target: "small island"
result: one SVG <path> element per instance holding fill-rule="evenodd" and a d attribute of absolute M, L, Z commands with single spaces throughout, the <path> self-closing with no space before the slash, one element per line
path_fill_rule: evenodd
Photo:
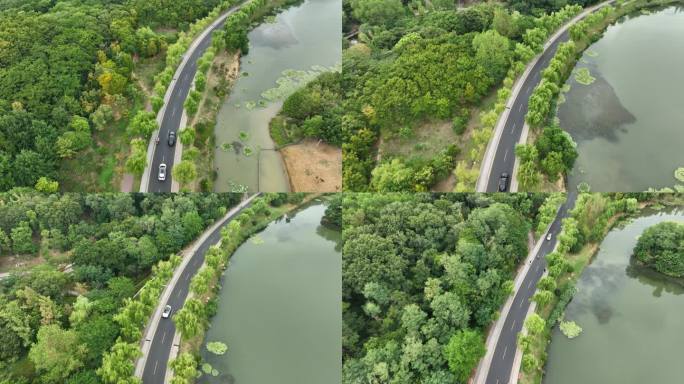
<path fill-rule="evenodd" d="M 646 229 L 639 239 L 634 249 L 634 255 L 639 261 L 663 274 L 675 277 L 684 277 L 684 224 L 673 222 L 662 222 Z"/>

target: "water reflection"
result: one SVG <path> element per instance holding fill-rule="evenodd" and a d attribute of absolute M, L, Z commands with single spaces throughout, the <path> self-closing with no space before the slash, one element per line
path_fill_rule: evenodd
<path fill-rule="evenodd" d="M 636 123 L 636 118 L 621 102 L 614 89 L 602 75 L 595 65 L 586 65 L 597 80 L 589 86 L 578 83 L 572 78 L 571 82 L 572 90 L 566 98 L 566 102 L 559 106 L 558 116 L 562 124 L 562 128 L 570 133 L 575 141 L 591 140 L 601 138 L 616 143 L 619 139 L 618 133 L 627 133 L 626 124 Z"/>

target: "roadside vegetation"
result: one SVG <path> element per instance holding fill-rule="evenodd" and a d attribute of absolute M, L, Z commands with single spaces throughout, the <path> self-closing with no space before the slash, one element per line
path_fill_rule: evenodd
<path fill-rule="evenodd" d="M 0 384 L 40 383 L 53 384 L 114 383 L 131 382 L 133 362 L 138 353 L 141 332 L 157 302 L 160 293 L 180 259 L 176 254 L 208 226 L 239 201 L 240 195 L 223 194 L 163 195 L 105 194 L 45 194 L 24 190 L 15 190 L 0 195 L 0 264 L 8 276 L 0 278 Z"/>
<path fill-rule="evenodd" d="M 533 226 L 545 196 L 522 194 L 364 194 L 344 195 L 343 209 L 343 383 L 466 383 L 484 352 L 486 332 L 512 288 L 515 269 L 528 253 L 528 232 Z"/>
<path fill-rule="evenodd" d="M 550 341 L 553 329 L 556 325 L 563 326 L 569 338 L 576 336 L 582 330 L 578 326 L 563 321 L 564 311 L 575 293 L 575 286 L 583 270 L 589 263 L 597 251 L 600 243 L 613 226 L 648 206 L 658 204 L 668 204 L 681 198 L 674 195 L 643 193 L 624 194 L 620 193 L 611 194 L 581 193 L 569 217 L 563 220 L 562 229 L 557 236 L 558 244 L 555 250 L 546 256 L 548 264 L 548 274 L 539 281 L 537 291 L 532 299 L 536 304 L 535 312 L 525 321 L 525 331 L 518 336 L 518 344 L 523 353 L 521 372 L 519 383 L 524 384 L 541 383 L 546 359 L 546 349 Z"/>
<path fill-rule="evenodd" d="M 101 191 L 117 190 L 123 173 L 131 139 L 127 131 L 132 117 L 145 108 L 145 96 L 136 80 L 136 63 L 143 61 L 148 62 L 164 56 L 176 37 L 175 31 L 182 30 L 195 20 L 204 16 L 221 2 L 217 0 L 187 0 L 163 4 L 158 0 L 146 1 L 129 0 L 115 3 L 104 1 L 62 1 L 58 2 L 32 1 L 5 1 L 0 4 L 0 33 L 3 43 L 3 55 L 0 73 L 0 190 L 5 191 L 17 186 L 35 187 L 41 177 L 58 184 L 61 189 Z"/>
<path fill-rule="evenodd" d="M 457 191 L 474 190 L 481 160 L 499 116 L 503 111 L 515 80 L 523 71 L 528 61 L 540 51 L 547 37 L 583 8 L 575 3 L 541 3 L 534 7 L 521 2 L 501 3 L 478 3 L 459 10 L 453 2 L 412 2 L 406 5 L 396 0 L 369 1 L 357 0 L 344 3 L 344 29 L 355 41 L 345 41 L 346 48 L 343 52 L 343 123 L 344 189 L 354 191 L 427 191 L 453 174 L 455 180 L 449 185 Z M 433 135 L 443 135 L 432 140 L 422 140 Z M 418 144 L 415 138 L 423 138 Z"/>
<path fill-rule="evenodd" d="M 256 199 L 249 208 L 245 209 L 222 230 L 220 244 L 211 247 L 205 256 L 205 263 L 191 281 L 190 294 L 183 307 L 172 317 L 181 336 L 181 346 L 179 355 L 169 363 L 174 375 L 172 383 L 177 384 L 191 384 L 203 372 L 211 374 L 211 369 L 206 372 L 204 368 L 207 364 L 201 362 L 200 352 L 206 331 L 217 310 L 217 302 L 221 277 L 230 264 L 230 258 L 242 243 L 263 229 L 271 222 L 315 197 L 315 195 L 297 194 L 267 194 Z M 335 222 L 341 214 L 334 212 L 341 209 L 338 203 L 327 209 L 324 220 Z M 340 200 L 340 196 L 333 196 L 331 200 Z"/>
<path fill-rule="evenodd" d="M 554 57 L 542 74 L 542 79 L 530 97 L 526 120 L 531 129 L 526 144 L 519 144 L 516 148 L 516 155 L 521 162 L 516 176 L 521 190 L 526 191 L 538 190 L 545 191 L 565 190 L 564 182 L 566 174 L 572 169 L 578 154 L 571 136 L 560 127 L 556 118 L 557 106 L 562 95 L 564 85 L 574 70 L 578 82 L 584 84 L 593 83 L 593 78 L 587 68 L 579 68 L 575 72 L 575 66 L 581 55 L 592 43 L 600 39 L 606 28 L 622 17 L 643 8 L 659 7 L 665 4 L 680 2 L 673 0 L 663 0 L 659 1 L 641 0 L 628 1 L 618 0 L 614 6 L 606 6 L 587 16 L 569 28 L 570 40 L 560 45 Z"/>
<path fill-rule="evenodd" d="M 218 112 L 225 97 L 230 93 L 232 85 L 239 75 L 239 62 L 241 55 L 247 54 L 249 50 L 248 32 L 265 18 L 280 11 L 285 7 L 299 3 L 302 0 L 281 0 L 277 1 L 249 0 L 242 5 L 239 10 L 227 17 L 223 28 L 212 33 L 212 44 L 198 61 L 198 69 L 194 79 L 194 87 L 189 93 L 184 105 L 188 118 L 187 126 L 179 132 L 179 137 L 184 147 L 181 162 L 174 166 L 173 176 L 181 185 L 184 190 L 212 191 L 216 175 L 213 164 L 215 145 L 214 129 Z M 175 70 L 175 65 L 169 65 L 164 76 L 159 78 L 156 88 L 159 92 L 153 101 L 157 111 L 163 104 L 163 96 Z M 193 39 L 189 37 L 182 47 L 178 48 L 179 61 L 189 46 Z M 209 25 L 218 14 L 208 19 L 206 23 L 197 28 L 198 33 Z M 230 5 L 238 4 L 239 0 L 231 0 Z"/>

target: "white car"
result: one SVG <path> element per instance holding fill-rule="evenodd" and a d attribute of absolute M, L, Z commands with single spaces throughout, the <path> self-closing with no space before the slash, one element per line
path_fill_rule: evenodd
<path fill-rule="evenodd" d="M 546 240 L 549 241 L 550 241 L 552 237 L 552 233 L 548 233 L 546 237 Z"/>
<path fill-rule="evenodd" d="M 169 317 L 171 313 L 172 309 L 170 305 L 166 305 L 164 309 L 162 314 L 162 318 L 169 318 Z"/>
<path fill-rule="evenodd" d="M 161 165 L 160 163 L 159 169 L 158 180 L 161 181 L 165 181 L 166 177 L 166 164 L 162 163 Z"/>

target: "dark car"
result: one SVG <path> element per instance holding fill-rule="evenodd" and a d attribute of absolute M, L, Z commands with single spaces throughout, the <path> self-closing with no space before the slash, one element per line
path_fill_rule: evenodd
<path fill-rule="evenodd" d="M 505 192 L 507 189 L 508 188 L 509 176 L 507 173 L 502 173 L 499 180 L 498 186 L 498 190 L 501 192 Z"/>
<path fill-rule="evenodd" d="M 168 135 L 168 145 L 170 146 L 174 146 L 176 142 L 176 136 L 175 132 L 171 131 Z"/>

